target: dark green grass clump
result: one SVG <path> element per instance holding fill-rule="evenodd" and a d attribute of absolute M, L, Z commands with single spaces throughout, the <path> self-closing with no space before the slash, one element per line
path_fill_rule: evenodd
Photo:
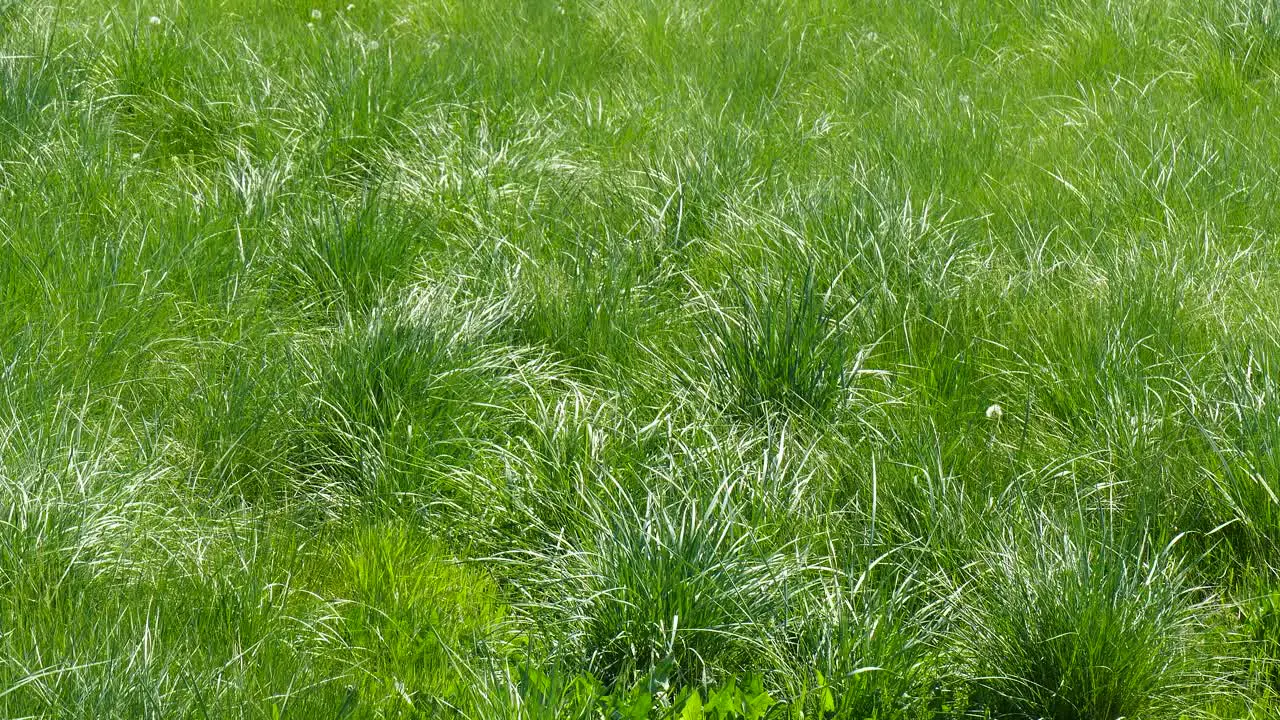
<path fill-rule="evenodd" d="M 1218 655 L 1225 640 L 1215 629 L 1214 604 L 1203 588 L 1191 586 L 1187 572 L 1170 548 L 1152 549 L 1144 543 L 1134 554 L 1087 539 L 1082 541 L 1051 524 L 1041 524 L 1031 538 L 1007 538 L 976 567 L 968 597 L 963 600 L 955 640 L 968 658 L 979 701 L 1002 717 L 1100 720 L 1108 718 L 1183 718 L 1201 711 L 1230 688 L 1231 671 L 1228 661 Z"/>
<path fill-rule="evenodd" d="M 800 278 L 788 278 L 779 289 L 738 287 L 739 311 L 719 311 L 711 322 L 712 373 L 729 410 L 750 419 L 773 411 L 794 412 L 820 417 L 842 406 L 848 386 L 849 368 L 845 365 L 853 360 L 850 343 L 838 321 L 828 309 L 829 299 L 820 294 L 811 271 Z"/>

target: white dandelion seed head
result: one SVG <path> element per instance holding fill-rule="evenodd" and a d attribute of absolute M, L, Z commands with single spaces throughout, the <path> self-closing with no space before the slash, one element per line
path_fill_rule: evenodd
<path fill-rule="evenodd" d="M 316 21 L 322 19 L 323 15 L 321 9 L 313 9 L 310 14 L 311 18 Z"/>
<path fill-rule="evenodd" d="M 376 40 L 370 40 L 367 45 L 368 49 L 372 51 L 377 51 L 380 47 L 380 43 Z"/>
<path fill-rule="evenodd" d="M 131 154 L 131 161 L 136 162 L 141 160 L 141 153 L 136 152 Z"/>
<path fill-rule="evenodd" d="M 149 19 L 149 23 L 154 26 L 158 26 L 162 23 L 162 19 L 157 16 L 151 16 Z"/>
<path fill-rule="evenodd" d="M 998 404 L 991 404 L 986 410 L 985 414 L 988 419 L 999 420 L 1003 417 L 1003 408 Z"/>

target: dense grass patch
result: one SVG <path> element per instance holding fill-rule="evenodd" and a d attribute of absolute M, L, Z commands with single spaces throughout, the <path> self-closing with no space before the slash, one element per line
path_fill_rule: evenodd
<path fill-rule="evenodd" d="M 410 2 L 0 0 L 0 715 L 5 717 L 484 718 L 1039 718 L 1049 720 L 1272 718 L 1280 707 L 1280 355 L 1279 212 L 1280 11 L 1267 0 L 896 3 L 605 0 Z"/>
<path fill-rule="evenodd" d="M 832 316 L 809 271 L 800 279 L 787 279 L 779 290 L 754 291 L 739 289 L 741 304 L 740 317 L 728 320 L 721 311 L 713 322 L 710 336 L 713 373 L 729 411 L 749 418 L 773 410 L 790 411 L 822 415 L 842 405 L 847 388 L 851 343 L 844 335 L 838 319 Z"/>
<path fill-rule="evenodd" d="M 1083 545 L 1050 523 L 1037 523 L 1029 540 L 1004 540 L 989 560 L 978 566 L 968 598 L 962 600 L 958 644 L 969 656 L 981 701 L 1002 716 L 1054 718 L 1182 717 L 1203 707 L 1230 688 L 1228 660 L 1212 656 L 1215 649 L 1213 601 L 1202 588 L 1191 587 L 1169 548 L 1155 551 L 1145 546 L 1130 554 L 1118 548 Z"/>

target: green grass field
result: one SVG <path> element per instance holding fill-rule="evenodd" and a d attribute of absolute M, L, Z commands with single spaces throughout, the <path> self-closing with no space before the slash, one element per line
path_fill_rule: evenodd
<path fill-rule="evenodd" d="M 1280 716 L 1280 9 L 1274 0 L 365 0 L 352 5 L 316 0 L 0 0 L 0 718 L 165 718 L 784 719 L 1263 720 Z"/>

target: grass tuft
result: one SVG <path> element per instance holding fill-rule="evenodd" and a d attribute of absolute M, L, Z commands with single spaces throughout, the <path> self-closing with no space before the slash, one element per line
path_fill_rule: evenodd
<path fill-rule="evenodd" d="M 801 413 L 820 417 L 842 406 L 849 384 L 849 369 L 845 364 L 852 360 L 851 341 L 829 308 L 829 299 L 819 292 L 812 270 L 800 277 L 788 277 L 779 288 L 737 286 L 740 308 L 735 311 L 718 310 L 712 317 L 708 333 L 713 377 L 730 412 L 753 419 L 774 411 Z"/>
<path fill-rule="evenodd" d="M 958 611 L 955 639 L 980 690 L 978 701 L 1001 716 L 1061 720 L 1099 720 L 1129 717 L 1178 719 L 1201 712 L 1231 687 L 1227 659 L 1215 653 L 1224 647 L 1214 629 L 1215 599 L 1202 588 L 1191 586 L 1183 563 L 1173 552 L 1173 546 L 1153 549 L 1145 543 L 1129 554 L 1048 522 L 1035 525 L 1029 537 L 1006 536 L 972 571 L 973 575 Z"/>

